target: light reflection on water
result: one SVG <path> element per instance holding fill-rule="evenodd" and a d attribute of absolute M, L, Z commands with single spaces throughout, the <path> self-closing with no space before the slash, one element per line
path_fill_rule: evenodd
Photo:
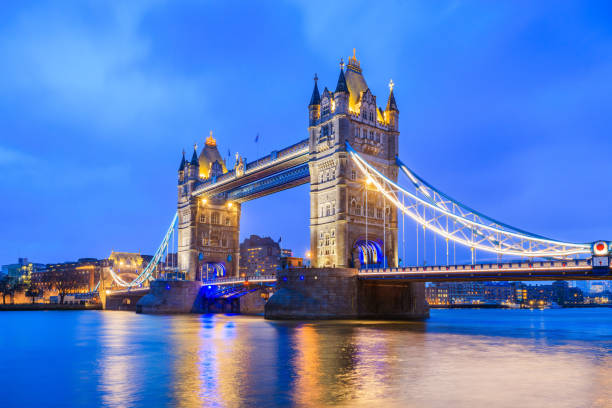
<path fill-rule="evenodd" d="M 428 322 L 270 322 L 258 317 L 210 315 L 146 316 L 125 312 L 14 312 L 0 314 L 0 368 L 0 382 L 12 385 L 4 390 L 2 406 L 109 406 L 113 407 L 162 406 L 200 407 L 277 406 L 370 406 L 374 405 L 414 407 L 612 407 L 612 309 L 581 309 L 577 310 L 516 311 L 494 310 L 435 310 Z"/>

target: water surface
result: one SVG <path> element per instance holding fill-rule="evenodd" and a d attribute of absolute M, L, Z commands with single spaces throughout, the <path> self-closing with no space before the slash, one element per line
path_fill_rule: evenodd
<path fill-rule="evenodd" d="M 4 407 L 68 407 L 77 406 L 146 407 L 169 406 L 194 407 L 284 406 L 473 407 L 612 407 L 612 309 L 566 309 L 558 310 L 433 310 L 428 322 L 269 322 L 260 317 L 213 315 L 147 316 L 126 312 L 94 311 L 55 312 L 0 312 L 0 380 L 3 389 L 0 405 Z"/>

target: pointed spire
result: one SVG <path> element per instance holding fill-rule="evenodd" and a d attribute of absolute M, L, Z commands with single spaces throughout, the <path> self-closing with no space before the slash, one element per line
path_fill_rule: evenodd
<path fill-rule="evenodd" d="M 185 151 L 183 148 L 182 155 L 182 159 L 180 165 L 178 172 L 184 171 L 185 166 L 186 162 L 185 157 Z"/>
<path fill-rule="evenodd" d="M 349 92 L 344 73 L 344 63 L 341 57 L 340 66 L 340 73 L 336 88 L 335 93 L 341 92 L 345 92 L 347 93 Z"/>
<path fill-rule="evenodd" d="M 394 111 L 399 112 L 395 99 L 393 91 L 394 85 L 393 81 L 391 79 L 389 83 L 390 92 L 388 102 L 386 107 L 386 111 Z"/>
<path fill-rule="evenodd" d="M 321 99 L 317 84 L 318 80 L 317 74 L 315 72 L 314 81 L 314 87 L 309 106 L 320 105 Z"/>
<path fill-rule="evenodd" d="M 194 144 L 194 149 L 192 157 L 190 164 L 193 165 L 199 165 L 199 162 L 197 154 L 197 144 Z"/>

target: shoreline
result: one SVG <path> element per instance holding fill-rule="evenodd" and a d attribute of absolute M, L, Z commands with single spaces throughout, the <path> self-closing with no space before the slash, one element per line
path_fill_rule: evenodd
<path fill-rule="evenodd" d="M 0 304 L 0 312 L 3 311 L 63 311 L 86 310 L 103 310 L 102 305 L 100 304 L 80 305 L 82 304 L 49 304 L 37 303 L 31 304 Z"/>

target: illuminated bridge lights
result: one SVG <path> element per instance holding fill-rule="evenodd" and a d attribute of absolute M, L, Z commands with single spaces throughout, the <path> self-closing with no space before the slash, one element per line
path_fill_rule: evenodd
<path fill-rule="evenodd" d="M 414 173 L 397 158 L 397 164 L 405 175 L 409 178 L 415 189 L 414 193 L 408 191 L 384 175 L 368 162 L 347 143 L 346 147 L 352 160 L 362 172 L 371 185 L 403 213 L 425 228 L 444 238 L 469 248 L 500 254 L 524 258 L 568 258 L 572 256 L 592 254 L 592 244 L 573 243 L 554 240 L 524 231 L 500 222 L 474 210 L 436 189 Z"/>

